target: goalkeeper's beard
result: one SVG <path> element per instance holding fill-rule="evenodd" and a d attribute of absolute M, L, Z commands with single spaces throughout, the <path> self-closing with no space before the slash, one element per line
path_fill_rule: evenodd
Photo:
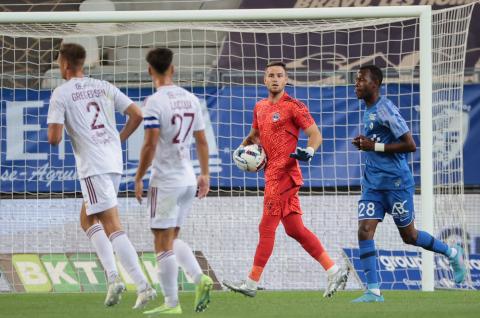
<path fill-rule="evenodd" d="M 276 91 L 278 90 L 269 89 L 269 93 L 272 98 L 276 98 L 275 97 L 283 95 L 284 92 L 284 88 L 280 89 L 282 90 Z"/>

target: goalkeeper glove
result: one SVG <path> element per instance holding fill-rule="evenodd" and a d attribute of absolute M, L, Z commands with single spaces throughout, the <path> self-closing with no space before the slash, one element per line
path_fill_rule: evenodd
<path fill-rule="evenodd" d="M 289 157 L 294 158 L 300 161 L 310 162 L 313 157 L 314 153 L 314 149 L 311 147 L 303 148 L 297 147 L 295 153 L 291 153 Z"/>
<path fill-rule="evenodd" d="M 243 171 L 247 171 L 247 161 L 240 156 L 245 152 L 244 147 L 245 146 L 241 145 L 234 151 L 233 156 L 233 160 L 235 164 L 239 169 Z"/>

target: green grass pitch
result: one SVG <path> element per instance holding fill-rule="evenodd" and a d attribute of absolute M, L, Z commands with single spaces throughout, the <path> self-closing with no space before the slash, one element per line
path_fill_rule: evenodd
<path fill-rule="evenodd" d="M 350 300 L 361 295 L 361 292 L 341 292 L 331 299 L 323 299 L 321 292 L 259 292 L 255 298 L 250 298 L 229 292 L 213 292 L 212 301 L 207 311 L 202 313 L 193 313 L 193 306 L 194 293 L 181 293 L 180 298 L 183 311 L 182 317 L 220 317 L 224 318 L 287 317 L 297 318 L 308 317 L 331 317 L 342 318 L 373 317 L 402 318 L 411 317 L 418 318 L 433 317 L 437 318 L 444 317 L 453 318 L 462 317 L 480 317 L 480 292 L 470 291 L 403 292 L 395 291 L 385 291 L 385 303 L 369 304 L 351 304 Z M 111 308 L 104 308 L 103 303 L 104 294 L 82 294 L 0 294 L 0 317 L 11 318 L 54 318 L 58 317 L 67 318 L 109 318 L 149 317 L 131 309 L 136 297 L 133 293 L 125 293 L 120 304 Z M 159 305 L 162 297 L 158 298 L 149 308 Z"/>

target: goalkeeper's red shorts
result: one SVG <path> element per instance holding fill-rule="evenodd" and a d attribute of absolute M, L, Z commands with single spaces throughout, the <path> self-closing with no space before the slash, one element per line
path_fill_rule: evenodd
<path fill-rule="evenodd" d="M 298 194 L 300 186 L 288 175 L 285 175 L 282 179 L 276 180 L 268 180 L 266 181 L 264 197 L 264 208 L 263 213 L 266 215 L 272 215 L 284 217 L 291 213 L 303 214 L 300 206 L 300 202 Z"/>

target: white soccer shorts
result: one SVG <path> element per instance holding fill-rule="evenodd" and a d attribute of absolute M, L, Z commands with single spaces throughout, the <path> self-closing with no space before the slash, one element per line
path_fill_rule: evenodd
<path fill-rule="evenodd" d="M 121 178 L 121 174 L 113 173 L 104 174 L 96 175 L 81 179 L 80 180 L 81 187 L 84 200 L 86 207 L 86 211 L 87 215 L 90 215 L 103 212 L 118 205 L 117 196 Z"/>
<path fill-rule="evenodd" d="M 177 227 L 181 227 L 191 210 L 196 192 L 196 186 L 170 187 L 161 186 L 163 187 L 150 187 L 148 191 L 147 209 L 150 214 L 151 224 L 151 229 L 164 229 Z"/>

